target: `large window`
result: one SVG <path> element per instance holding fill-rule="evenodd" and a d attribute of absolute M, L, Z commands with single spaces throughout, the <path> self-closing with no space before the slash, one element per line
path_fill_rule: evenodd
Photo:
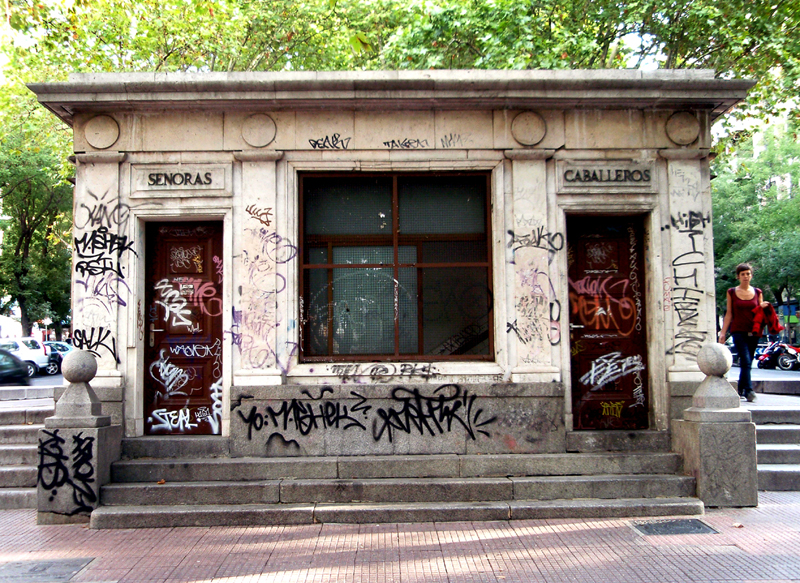
<path fill-rule="evenodd" d="M 433 359 L 489 360 L 493 356 L 491 270 L 489 236 L 489 174 L 474 174 L 301 175 L 301 301 L 303 361 Z"/>

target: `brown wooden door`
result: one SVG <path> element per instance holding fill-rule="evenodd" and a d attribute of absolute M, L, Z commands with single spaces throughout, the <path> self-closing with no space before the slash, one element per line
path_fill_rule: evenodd
<path fill-rule="evenodd" d="M 574 429 L 647 429 L 649 418 L 643 260 L 643 223 L 641 217 L 574 216 L 567 219 L 569 276 L 571 374 Z"/>
<path fill-rule="evenodd" d="M 147 258 L 146 300 L 149 311 L 145 334 L 144 391 L 145 433 L 150 434 L 220 434 L 222 414 L 222 224 L 217 222 L 197 223 L 150 223 L 146 232 Z"/>

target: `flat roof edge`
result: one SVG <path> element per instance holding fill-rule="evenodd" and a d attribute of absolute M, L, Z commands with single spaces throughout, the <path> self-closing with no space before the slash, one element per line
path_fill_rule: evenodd
<path fill-rule="evenodd" d="M 227 107 L 236 102 L 241 107 L 268 103 L 281 108 L 290 108 L 299 103 L 305 108 L 335 103 L 337 107 L 362 106 L 367 101 L 378 103 L 383 99 L 391 109 L 398 109 L 398 102 L 409 100 L 409 108 L 446 106 L 447 102 L 458 103 L 457 108 L 484 107 L 504 99 L 528 101 L 533 108 L 538 100 L 552 106 L 574 107 L 576 103 L 590 104 L 594 100 L 613 100 L 650 107 L 657 102 L 666 104 L 673 100 L 702 103 L 701 107 L 717 111 L 729 109 L 744 98 L 756 81 L 744 79 L 717 79 L 711 70 L 579 70 L 557 71 L 477 70 L 434 70 L 428 71 L 201 73 L 85 73 L 71 74 L 68 82 L 32 83 L 27 86 L 43 104 L 69 124 L 73 112 L 120 108 L 129 109 L 163 107 L 172 109 L 182 105 L 201 104 L 208 107 Z"/>

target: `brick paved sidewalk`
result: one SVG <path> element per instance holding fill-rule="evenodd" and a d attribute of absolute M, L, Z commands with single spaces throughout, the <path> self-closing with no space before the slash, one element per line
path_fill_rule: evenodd
<path fill-rule="evenodd" d="M 635 519 L 576 520 L 572 519 L 477 523 L 444 523 L 188 528 L 96 531 L 82 525 L 36 526 L 34 510 L 0 510 L 0 583 L 41 581 L 176 582 L 368 582 L 372 583 L 393 582 L 586 582 L 599 583 L 755 581 L 764 582 L 800 581 L 800 492 L 761 492 L 758 509 L 710 510 L 700 519 L 720 533 L 683 535 L 641 535 L 633 528 Z M 40 575 L 12 576 L 20 571 L 34 572 Z M 66 569 L 60 579 L 52 569 Z"/>

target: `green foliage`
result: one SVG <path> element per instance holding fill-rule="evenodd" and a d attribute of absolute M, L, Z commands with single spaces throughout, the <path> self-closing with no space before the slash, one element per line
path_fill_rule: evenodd
<path fill-rule="evenodd" d="M 64 179 L 61 163 L 46 135 L 34 135 L 22 132 L 4 136 L 0 142 L 0 196 L 2 200 L 2 222 L 3 238 L 0 248 L 0 296 L 5 299 L 0 305 L 0 312 L 7 314 L 14 304 L 20 307 L 23 333 L 29 335 L 32 322 L 48 317 L 57 322 L 69 319 L 69 300 L 71 255 L 68 235 L 71 224 L 72 185 Z"/>
<path fill-rule="evenodd" d="M 797 136 L 797 124 L 777 124 L 766 132 L 742 138 L 735 155 L 726 156 L 715 162 L 714 171 L 719 175 L 713 180 L 714 240 L 717 271 L 717 298 L 720 309 L 724 309 L 726 289 L 737 284 L 733 271 L 738 263 L 749 262 L 754 266 L 754 284 L 764 290 L 766 300 L 782 304 L 789 298 L 795 297 L 800 289 L 800 141 Z"/>

